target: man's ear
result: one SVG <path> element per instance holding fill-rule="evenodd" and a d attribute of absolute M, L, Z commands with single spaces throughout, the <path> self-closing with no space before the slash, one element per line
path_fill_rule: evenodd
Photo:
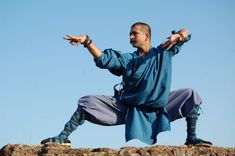
<path fill-rule="evenodd" d="M 149 39 L 150 41 L 150 34 L 148 33 L 146 33 L 146 39 Z"/>

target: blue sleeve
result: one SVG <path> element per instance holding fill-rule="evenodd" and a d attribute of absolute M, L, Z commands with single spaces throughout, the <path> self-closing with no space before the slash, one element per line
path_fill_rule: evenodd
<path fill-rule="evenodd" d="M 178 53 L 179 53 L 179 52 L 181 49 L 182 45 L 186 42 L 187 42 L 191 39 L 191 35 L 192 34 L 188 35 L 188 37 L 182 41 L 180 42 L 179 42 L 172 47 L 169 51 L 171 52 L 172 56 L 173 56 Z M 176 34 L 176 31 L 172 31 L 172 34 Z"/>
<path fill-rule="evenodd" d="M 120 76 L 122 75 L 125 68 L 125 58 L 123 54 L 122 54 L 118 51 L 111 49 L 107 49 L 103 51 L 101 56 L 96 60 L 95 61 L 97 67 L 104 69 L 108 69 L 111 73 L 115 75 Z"/>

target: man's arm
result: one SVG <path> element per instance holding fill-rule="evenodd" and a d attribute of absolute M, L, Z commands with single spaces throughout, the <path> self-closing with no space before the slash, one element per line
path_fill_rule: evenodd
<path fill-rule="evenodd" d="M 64 37 L 64 39 L 70 41 L 70 44 L 77 46 L 81 46 L 79 45 L 84 44 L 87 48 L 94 58 L 94 59 L 98 59 L 102 54 L 101 50 L 98 49 L 92 41 L 92 39 L 91 41 L 87 35 L 76 36 L 66 35 L 66 37 Z"/>
<path fill-rule="evenodd" d="M 189 31 L 186 29 L 181 29 L 181 30 L 174 34 L 173 34 L 167 38 L 168 40 L 162 43 L 163 48 L 167 48 L 165 49 L 168 50 L 176 44 L 185 40 L 188 36 L 189 35 Z"/>
<path fill-rule="evenodd" d="M 63 38 L 71 42 L 69 43 L 76 46 L 80 46 L 82 44 L 87 48 L 94 58 L 95 60 L 96 66 L 103 69 L 108 69 L 111 73 L 115 75 L 120 76 L 122 75 L 125 67 L 125 63 L 126 57 L 125 57 L 119 52 L 112 49 L 107 49 L 102 52 L 102 51 L 97 48 L 89 38 L 87 35 L 76 36 L 66 35 L 67 36 Z"/>

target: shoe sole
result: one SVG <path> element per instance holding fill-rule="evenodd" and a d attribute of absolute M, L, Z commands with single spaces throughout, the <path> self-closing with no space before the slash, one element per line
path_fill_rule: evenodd
<path fill-rule="evenodd" d="M 64 146 L 69 147 L 73 146 L 70 144 L 72 143 L 62 143 L 52 142 L 48 142 L 44 144 L 55 144 Z"/>
<path fill-rule="evenodd" d="M 68 146 L 66 147 L 71 147 L 71 143 L 62 143 L 59 145 Z"/>
<path fill-rule="evenodd" d="M 212 145 L 204 143 L 199 143 L 201 144 L 197 144 L 194 146 L 199 146 L 208 147 L 212 147 Z"/>
<path fill-rule="evenodd" d="M 201 143 L 197 144 L 191 144 L 185 145 L 191 147 L 192 146 L 205 147 L 212 147 L 212 145 L 204 143 Z"/>

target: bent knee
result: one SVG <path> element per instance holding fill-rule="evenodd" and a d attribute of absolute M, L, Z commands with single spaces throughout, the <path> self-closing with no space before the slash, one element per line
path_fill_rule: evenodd
<path fill-rule="evenodd" d="M 82 97 L 78 100 L 78 103 L 82 101 L 82 102 L 85 101 L 89 101 L 94 97 L 90 95 L 87 95 Z"/>
<path fill-rule="evenodd" d="M 189 96 L 194 95 L 192 94 L 196 93 L 196 91 L 190 88 L 187 88 L 183 89 L 184 94 L 187 94 Z"/>
<path fill-rule="evenodd" d="M 202 99 L 201 98 L 195 90 L 190 88 L 186 88 L 184 89 L 183 90 L 184 94 L 192 100 L 194 104 L 199 105 L 202 103 Z"/>
<path fill-rule="evenodd" d="M 78 106 L 83 106 L 91 103 L 95 101 L 97 99 L 93 96 L 91 95 L 87 95 L 82 97 L 78 100 Z"/>

